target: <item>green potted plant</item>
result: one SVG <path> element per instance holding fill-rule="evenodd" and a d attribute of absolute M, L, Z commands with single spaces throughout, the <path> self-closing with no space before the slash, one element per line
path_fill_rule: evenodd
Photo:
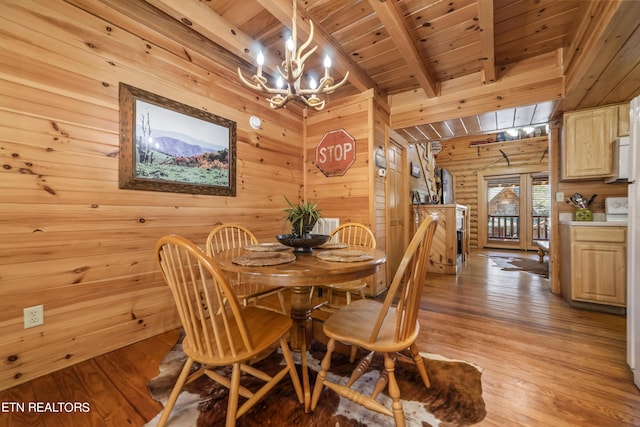
<path fill-rule="evenodd" d="M 306 202 L 293 204 L 285 195 L 285 199 L 290 206 L 284 210 L 286 213 L 286 221 L 291 224 L 293 235 L 299 237 L 309 237 L 312 230 L 317 221 L 322 218 L 322 214 L 316 203 L 308 201 Z"/>

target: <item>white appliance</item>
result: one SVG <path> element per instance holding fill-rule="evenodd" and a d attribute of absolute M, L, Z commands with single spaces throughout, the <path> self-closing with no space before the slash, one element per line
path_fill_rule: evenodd
<path fill-rule="evenodd" d="M 605 215 L 606 221 L 628 221 L 628 197 L 610 197 L 605 199 Z"/>
<path fill-rule="evenodd" d="M 613 146 L 614 175 L 610 178 L 604 179 L 604 183 L 627 182 L 629 179 L 629 170 L 631 159 L 629 155 L 630 145 L 630 137 L 622 137 L 615 140 Z"/>
<path fill-rule="evenodd" d="M 630 108 L 630 156 L 629 175 L 628 198 L 627 265 L 627 362 L 633 371 L 635 384 L 640 388 L 640 95 L 631 101 Z"/>

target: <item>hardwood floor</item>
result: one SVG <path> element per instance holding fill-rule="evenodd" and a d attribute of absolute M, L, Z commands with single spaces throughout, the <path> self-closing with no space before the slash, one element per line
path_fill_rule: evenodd
<path fill-rule="evenodd" d="M 626 320 L 623 316 L 571 309 L 561 297 L 549 293 L 547 279 L 525 272 L 501 270 L 487 255 L 524 255 L 520 253 L 493 251 L 472 251 L 470 260 L 459 276 L 429 274 L 422 303 L 420 348 L 425 351 L 475 363 L 483 368 L 482 382 L 488 416 L 477 426 L 640 426 L 640 391 L 634 386 L 626 360 Z M 172 331 L 104 355 L 0 393 L 0 426 L 22 427 L 31 426 L 141 426 L 162 409 L 148 394 L 145 384 L 158 373 L 158 363 L 176 340 L 179 331 Z M 28 404 L 32 402 L 88 402 L 90 411 L 77 413 L 10 411 L 11 402 Z M 527 256 L 537 260 L 537 254 L 531 251 Z"/>

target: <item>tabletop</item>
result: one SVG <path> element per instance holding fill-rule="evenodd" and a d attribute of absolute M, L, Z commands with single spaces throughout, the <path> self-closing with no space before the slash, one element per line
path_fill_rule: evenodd
<path fill-rule="evenodd" d="M 216 254 L 213 258 L 225 272 L 240 273 L 245 281 L 254 281 L 264 284 L 292 287 L 320 285 L 343 282 L 365 277 L 375 273 L 386 260 L 386 253 L 379 249 L 372 249 L 359 247 L 349 248 L 371 253 L 374 257 L 368 260 L 353 262 L 346 262 L 328 261 L 321 259 L 316 256 L 325 249 L 315 249 L 311 254 L 301 253 L 295 253 L 296 259 L 291 262 L 270 266 L 246 266 L 233 263 L 233 258 L 242 255 L 246 255 L 247 251 L 241 248 L 233 249 Z M 293 248 L 286 251 L 292 252 Z"/>

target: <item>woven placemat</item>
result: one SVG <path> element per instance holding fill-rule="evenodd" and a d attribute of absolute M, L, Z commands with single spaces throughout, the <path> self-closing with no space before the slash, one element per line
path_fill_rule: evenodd
<path fill-rule="evenodd" d="M 316 249 L 338 249 L 347 248 L 348 244 L 347 243 L 339 242 L 330 242 L 319 246 L 313 247 Z"/>
<path fill-rule="evenodd" d="M 328 261 L 345 262 L 355 262 L 369 260 L 374 258 L 373 254 L 369 252 L 356 250 L 333 250 L 320 252 L 317 255 L 318 258 Z"/>
<path fill-rule="evenodd" d="M 246 266 L 266 266 L 282 264 L 294 261 L 296 259 L 295 255 L 289 252 L 253 252 L 232 258 L 233 263 Z"/>
<path fill-rule="evenodd" d="M 244 249 L 248 251 L 257 252 L 266 252 L 279 251 L 289 249 L 289 247 L 285 245 L 275 242 L 271 242 L 269 243 L 262 243 L 250 245 L 245 246 Z"/>

